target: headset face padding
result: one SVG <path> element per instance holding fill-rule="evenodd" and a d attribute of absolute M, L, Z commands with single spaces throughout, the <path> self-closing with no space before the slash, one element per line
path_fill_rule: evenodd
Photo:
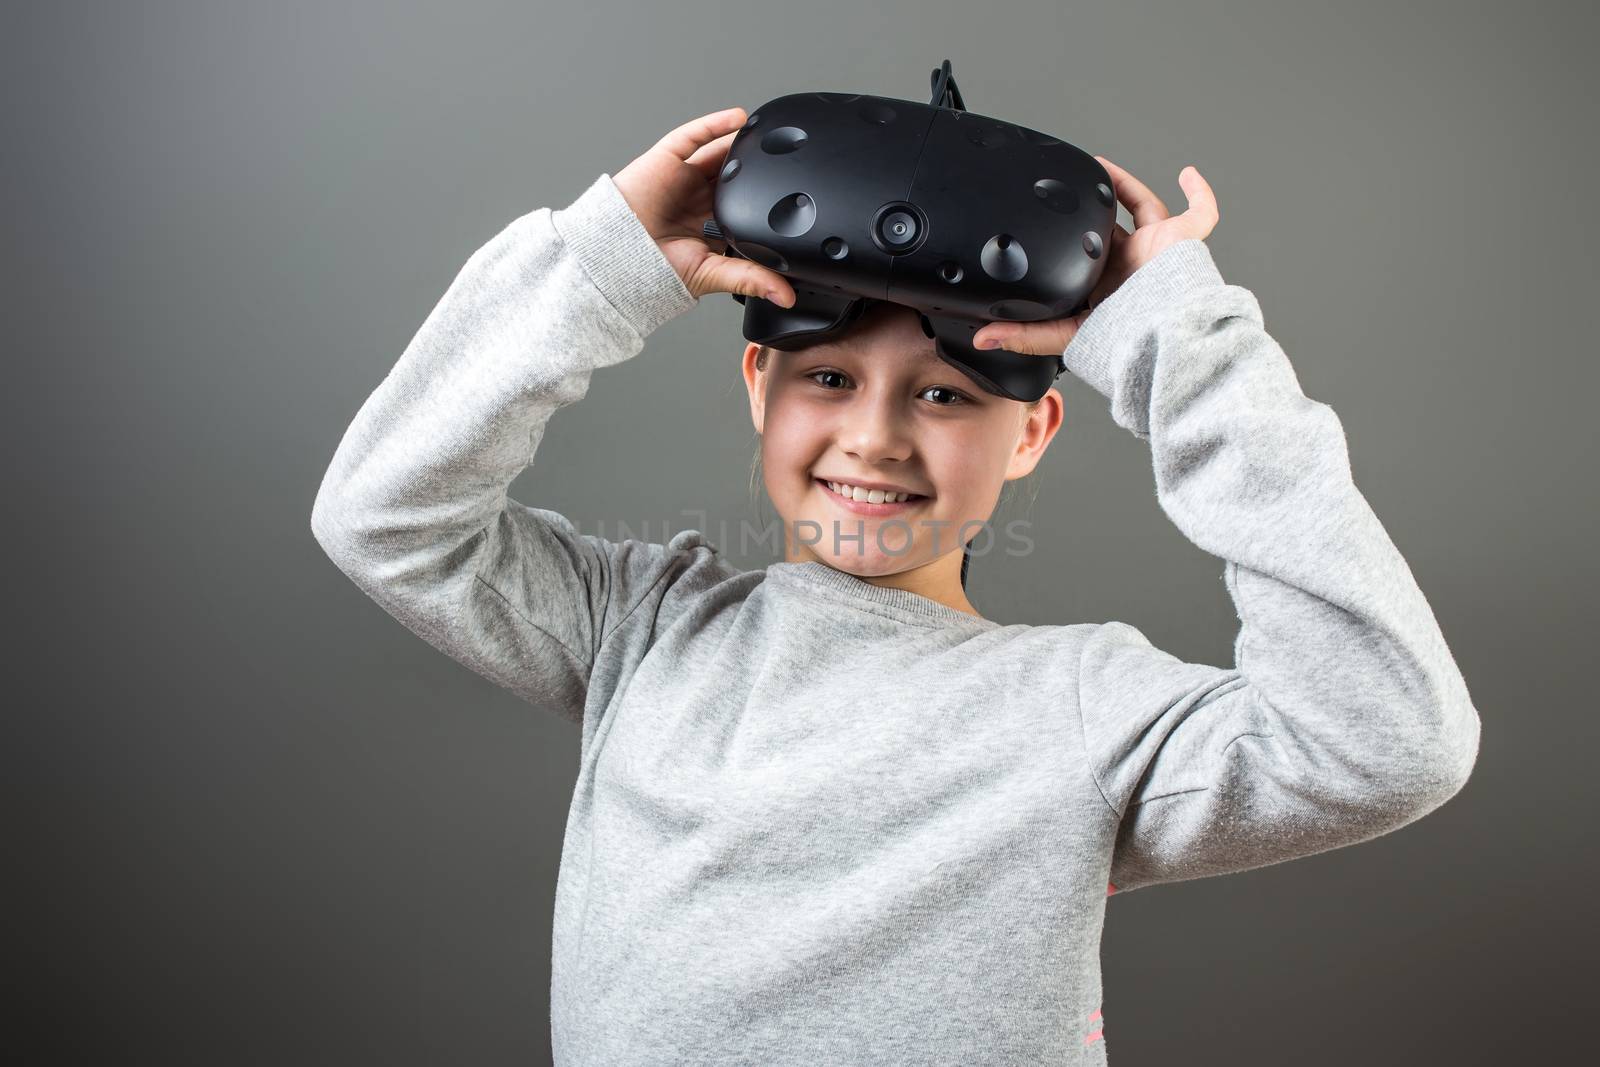
<path fill-rule="evenodd" d="M 756 110 L 733 140 L 716 184 L 713 228 L 736 254 L 785 274 L 797 293 L 793 309 L 742 295 L 745 339 L 787 351 L 839 338 L 873 300 L 913 307 L 941 357 L 993 394 L 1029 402 L 1040 398 L 1065 368 L 1060 358 L 973 349 L 970 337 L 988 321 L 1032 321 L 1068 317 L 1082 309 L 1103 272 L 1117 205 L 1108 174 L 1093 156 L 1050 135 L 970 112 L 891 98 L 837 93 L 803 93 L 776 98 Z"/>

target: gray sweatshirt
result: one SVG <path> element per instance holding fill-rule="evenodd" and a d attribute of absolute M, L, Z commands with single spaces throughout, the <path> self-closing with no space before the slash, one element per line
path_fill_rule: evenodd
<path fill-rule="evenodd" d="M 1330 406 L 1307 399 L 1250 290 L 1223 282 L 1204 242 L 1189 240 L 1161 252 L 1098 307 L 1064 353 L 1068 369 L 1107 398 L 1114 421 L 1150 445 L 1158 504 L 1189 540 L 1218 559 L 1241 623 L 1230 668 L 1181 661 L 1123 622 L 1006 626 L 809 561 L 740 570 L 695 530 L 655 543 L 582 534 L 565 516 L 508 498 L 508 485 L 531 463 L 552 412 L 585 396 L 594 370 L 634 357 L 654 329 L 696 303 L 605 173 L 572 204 L 520 216 L 471 257 L 345 433 L 313 505 L 312 532 L 338 568 L 400 623 L 476 672 L 580 728 L 580 767 L 567 821 L 555 901 L 551 1015 L 556 1064 L 1105 1064 L 1099 945 L 1108 896 L 1157 884 L 1246 870 L 1369 840 L 1418 820 L 1461 789 L 1477 758 L 1480 720 L 1427 601 L 1352 478 L 1342 424 Z"/>

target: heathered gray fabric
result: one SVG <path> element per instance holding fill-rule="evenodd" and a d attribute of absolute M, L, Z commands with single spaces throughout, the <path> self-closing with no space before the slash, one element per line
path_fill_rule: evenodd
<path fill-rule="evenodd" d="M 586 395 L 593 371 L 634 357 L 654 328 L 696 303 L 605 174 L 571 205 L 521 216 L 474 254 L 348 429 L 315 500 L 311 529 L 336 565 L 397 620 L 466 666 L 581 728 L 581 766 L 566 828 L 554 916 L 552 1039 L 557 1064 L 1105 1064 L 1099 944 L 1108 893 L 1253 868 L 1371 839 L 1421 818 L 1460 790 L 1476 760 L 1480 721 L 1430 608 L 1403 559 L 1352 481 L 1342 425 L 1330 406 L 1307 399 L 1250 291 L 1223 282 L 1204 243 L 1190 240 L 1160 253 L 1099 306 L 1064 354 L 1070 370 L 1108 398 L 1114 421 L 1150 444 L 1158 503 L 1187 538 L 1218 558 L 1241 621 L 1231 668 L 1180 662 L 1123 622 L 1005 626 L 811 562 L 740 571 L 697 531 L 658 544 L 583 535 L 562 515 L 508 499 L 507 486 L 533 459 L 550 415 Z"/>

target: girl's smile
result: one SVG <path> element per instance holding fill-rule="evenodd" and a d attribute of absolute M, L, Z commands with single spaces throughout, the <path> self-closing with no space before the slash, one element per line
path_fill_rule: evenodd
<path fill-rule="evenodd" d="M 838 483 L 818 478 L 814 480 L 826 496 L 839 506 L 855 514 L 868 517 L 882 517 L 902 514 L 918 506 L 929 498 L 922 495 L 913 495 L 908 499 L 895 502 L 884 501 L 875 503 L 869 500 L 859 500 L 841 495 L 835 486 L 848 487 L 848 483 Z"/>

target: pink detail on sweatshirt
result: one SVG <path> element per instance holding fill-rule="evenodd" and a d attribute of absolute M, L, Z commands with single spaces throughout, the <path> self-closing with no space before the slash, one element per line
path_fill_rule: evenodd
<path fill-rule="evenodd" d="M 1117 890 L 1113 883 L 1108 881 L 1107 896 L 1114 894 Z"/>
<path fill-rule="evenodd" d="M 1103 1037 L 1103 1026 L 1086 1035 L 1083 1042 L 1086 1046 Z M 1089 1014 L 1088 1021 L 1092 1023 L 1102 1018 L 1102 1013 L 1101 1009 L 1097 1008 Z"/>

